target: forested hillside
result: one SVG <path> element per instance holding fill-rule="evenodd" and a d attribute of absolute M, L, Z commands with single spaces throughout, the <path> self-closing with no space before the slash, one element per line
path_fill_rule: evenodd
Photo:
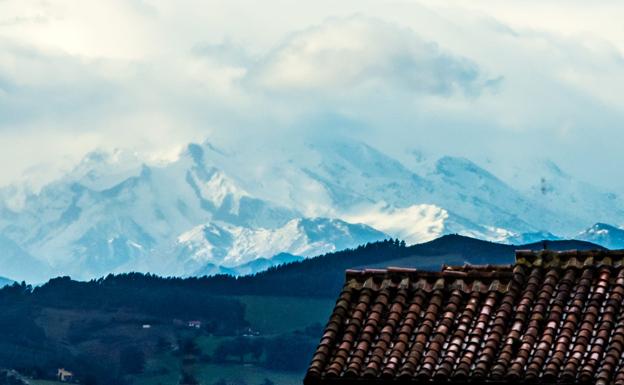
<path fill-rule="evenodd" d="M 230 381 L 248 370 L 252 379 L 237 381 L 239 385 L 259 385 L 265 377 L 278 385 L 291 383 L 301 376 L 337 294 L 344 282 L 344 271 L 348 268 L 399 266 L 438 270 L 441 264 L 486 263 L 511 263 L 516 248 L 586 249 L 599 247 L 590 243 L 575 241 L 558 241 L 520 246 L 503 245 L 450 234 L 430 242 L 409 247 L 399 240 L 387 240 L 276 267 L 255 275 L 237 278 L 229 276 L 178 278 L 133 273 L 114 275 L 86 282 L 76 281 L 68 277 L 58 277 L 39 287 L 15 283 L 0 290 L 0 367 L 15 369 L 30 377 L 53 379 L 58 368 L 71 368 L 81 382 L 87 384 L 169 384 L 196 378 L 198 383 L 212 385 L 221 379 Z"/>

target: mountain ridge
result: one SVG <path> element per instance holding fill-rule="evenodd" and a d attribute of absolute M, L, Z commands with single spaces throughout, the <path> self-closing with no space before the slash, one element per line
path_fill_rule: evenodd
<path fill-rule="evenodd" d="M 8 278 L 0 276 L 0 288 L 4 287 L 5 286 L 13 284 L 15 281 L 12 280 Z"/>
<path fill-rule="evenodd" d="M 140 271 L 164 274 L 191 275 L 211 263 L 218 267 L 229 268 L 284 252 L 308 257 L 388 237 L 405 239 L 410 244 L 424 242 L 452 232 L 507 243 L 573 237 L 593 221 L 584 221 L 594 204 L 590 199 L 581 210 L 567 210 L 575 201 L 563 206 L 542 197 L 570 195 L 579 198 L 596 198 L 596 207 L 607 222 L 616 221 L 623 205 L 620 197 L 577 181 L 554 165 L 544 166 L 544 174 L 539 181 L 545 194 L 537 195 L 515 188 L 469 159 L 449 156 L 408 166 L 366 143 L 349 141 L 307 143 L 301 148 L 275 149 L 268 158 L 265 151 L 247 147 L 231 150 L 207 141 L 201 144 L 188 144 L 174 160 L 151 163 L 120 152 L 91 154 L 64 176 L 18 199 L 15 195 L 25 189 L 16 187 L 0 189 L 0 235 L 20 250 L 16 258 L 36 261 L 42 273 L 38 280 L 54 274 L 66 274 L 86 278 L 111 272 Z M 293 226 L 288 223 L 311 223 L 320 217 L 331 227 L 317 240 L 314 226 Z M 191 247 L 178 241 L 194 230 L 195 237 Z M 207 228 L 222 233 L 223 237 L 201 237 Z M 11 272 L 10 276 L 20 279 L 20 273 Z M 9 202 L 22 202 L 21 208 Z M 289 225 L 298 230 L 286 231 Z"/>
<path fill-rule="evenodd" d="M 389 266 L 402 266 L 434 271 L 439 271 L 442 264 L 462 265 L 466 263 L 479 264 L 513 264 L 516 249 L 540 250 L 545 246 L 542 242 L 519 245 L 509 245 L 477 239 L 456 234 L 448 234 L 430 241 L 406 247 L 396 240 L 388 240 L 366 244 L 359 247 L 287 264 L 250 276 L 234 278 L 221 277 L 210 281 L 207 287 L 212 293 L 225 293 L 292 296 L 329 297 L 334 298 L 340 291 L 344 282 L 345 269 L 353 268 L 385 268 Z M 590 242 L 574 240 L 547 241 L 548 248 L 552 250 L 563 250 L 576 249 L 580 250 L 605 249 Z"/>

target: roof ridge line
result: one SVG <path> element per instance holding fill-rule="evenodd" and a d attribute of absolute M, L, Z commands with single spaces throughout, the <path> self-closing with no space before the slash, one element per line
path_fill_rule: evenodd
<path fill-rule="evenodd" d="M 528 250 L 516 250 L 515 255 L 516 264 L 530 267 L 561 268 L 568 268 L 573 267 L 580 268 L 584 266 L 619 266 L 624 265 L 624 250 L 604 250 L 600 249 L 582 250 L 573 249 L 569 250 L 551 250 L 547 249 L 541 250 Z"/>

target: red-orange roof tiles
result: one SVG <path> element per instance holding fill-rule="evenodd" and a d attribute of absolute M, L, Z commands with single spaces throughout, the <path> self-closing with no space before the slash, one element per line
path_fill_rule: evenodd
<path fill-rule="evenodd" d="M 406 380 L 421 382 L 502 382 L 581 383 L 624 385 L 624 251 L 574 251 L 557 252 L 545 250 L 540 252 L 517 251 L 515 265 L 482 265 L 444 266 L 440 272 L 428 272 L 405 268 L 347 270 L 346 281 L 308 370 L 305 381 L 307 385 L 358 381 L 375 382 Z"/>

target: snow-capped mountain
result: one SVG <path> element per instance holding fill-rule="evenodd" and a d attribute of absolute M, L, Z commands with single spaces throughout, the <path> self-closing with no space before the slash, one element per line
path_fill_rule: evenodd
<path fill-rule="evenodd" d="M 230 267 L 246 263 L 256 258 L 268 258 L 283 251 L 308 256 L 382 239 L 388 236 L 367 226 L 351 224 L 335 219 L 307 218 L 295 208 L 257 197 L 246 191 L 236 174 L 230 177 L 205 156 L 206 152 L 220 155 L 212 146 L 191 144 L 171 163 L 151 165 L 140 164 L 132 170 L 119 171 L 117 155 L 113 158 L 104 154 L 91 154 L 71 172 L 64 177 L 21 199 L 22 207 L 17 209 L 7 204 L 1 205 L 0 233 L 9 253 L 0 260 L 0 272 L 15 277 L 38 281 L 52 274 L 67 274 L 81 278 L 95 277 L 111 272 L 134 270 L 183 275 L 196 273 L 206 263 L 214 263 L 219 266 Z"/>
<path fill-rule="evenodd" d="M 624 229 L 613 226 L 603 223 L 596 223 L 591 227 L 580 233 L 574 238 L 599 244 L 610 249 L 624 249 Z"/>
<path fill-rule="evenodd" d="M 359 245 L 371 241 L 385 239 L 389 236 L 363 224 L 351 224 L 338 219 L 315 218 L 311 219 L 292 219 L 283 226 L 274 229 L 241 227 L 219 222 L 200 225 L 180 235 L 177 240 L 178 246 L 175 254 L 179 256 L 175 261 L 184 262 L 184 272 L 201 273 L 207 263 L 228 268 L 233 268 L 249 263 L 261 257 L 267 258 L 282 253 L 306 256 L 314 256 Z"/>
<path fill-rule="evenodd" d="M 543 231 L 539 231 L 537 232 L 532 232 L 528 233 L 516 234 L 511 235 L 505 239 L 506 243 L 520 245 L 534 243 L 542 241 L 547 241 L 562 240 L 562 238 L 549 232 Z"/>
<path fill-rule="evenodd" d="M 417 162 L 403 163 L 365 143 L 349 141 L 317 141 L 288 147 L 264 149 L 247 144 L 232 149 L 207 143 L 187 145 L 176 158 L 167 161 L 149 162 L 121 151 L 92 153 L 63 177 L 32 193 L 22 186 L 9 186 L 0 190 L 0 242 L 5 252 L 0 258 L 0 274 L 36 282 L 52 275 L 66 274 L 81 278 L 132 270 L 181 275 L 226 271 L 284 252 L 307 257 L 388 237 L 404 238 L 408 243 L 427 241 L 444 234 L 455 233 L 496 241 L 519 242 L 574 236 L 588 224 L 593 209 L 597 215 L 614 224 L 624 211 L 621 197 L 577 181 L 549 162 L 536 176 L 537 180 L 516 188 L 467 159 L 447 156 L 437 159 L 425 159 L 420 154 Z"/>

